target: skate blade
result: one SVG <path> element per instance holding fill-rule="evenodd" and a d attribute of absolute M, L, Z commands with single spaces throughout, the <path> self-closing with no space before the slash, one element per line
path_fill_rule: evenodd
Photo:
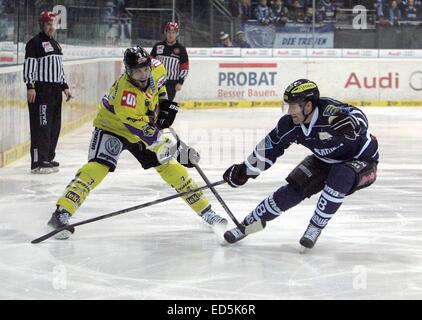
<path fill-rule="evenodd" d="M 34 174 L 40 174 L 42 175 L 54 173 L 53 169 L 35 169 L 31 170 L 31 173 Z"/>
<path fill-rule="evenodd" d="M 61 231 L 53 236 L 52 237 L 53 239 L 60 240 L 65 240 L 69 238 L 75 232 L 75 228 L 73 226 L 69 226 L 69 228 L 62 231 Z M 55 228 L 48 224 L 47 225 L 47 231 L 48 233 L 53 231 L 56 230 Z"/>

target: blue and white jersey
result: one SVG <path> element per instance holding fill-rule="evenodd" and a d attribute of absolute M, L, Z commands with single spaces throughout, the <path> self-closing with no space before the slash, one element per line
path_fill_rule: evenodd
<path fill-rule="evenodd" d="M 275 128 L 257 145 L 252 153 L 245 162 L 246 166 L 251 170 L 247 173 L 254 174 L 259 174 L 273 165 L 277 160 L 291 144 L 299 144 L 304 146 L 310 150 L 317 158 L 326 163 L 330 164 L 341 163 L 353 160 L 359 160 L 374 161 L 378 160 L 378 144 L 376 138 L 368 132 L 368 121 L 365 115 L 360 109 L 330 98 L 321 98 L 314 111 L 311 121 L 308 125 L 302 124 L 294 124 L 290 115 L 286 115 L 281 118 Z M 354 137 L 347 137 L 331 129 L 328 119 L 338 107 L 351 116 L 355 117 L 360 125 L 360 132 Z"/>

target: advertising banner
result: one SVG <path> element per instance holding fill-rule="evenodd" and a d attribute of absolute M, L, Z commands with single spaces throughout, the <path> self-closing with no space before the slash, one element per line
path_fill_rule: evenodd
<path fill-rule="evenodd" d="M 276 25 L 263 25 L 256 21 L 248 21 L 242 24 L 242 29 L 245 33 L 246 39 L 252 47 L 257 48 L 261 47 L 266 48 L 332 48 L 334 47 L 334 35 L 335 27 L 333 23 L 323 24 L 317 24 L 314 30 L 310 24 L 301 24 L 295 23 L 284 26 Z"/>
<path fill-rule="evenodd" d="M 181 101 L 222 100 L 235 101 L 242 100 L 259 101 L 282 100 L 283 91 L 288 84 L 297 79 L 306 78 L 313 80 L 319 85 L 322 95 L 335 97 L 342 100 L 355 101 L 362 105 L 402 105 L 404 100 L 409 105 L 418 105 L 422 98 L 422 60 L 364 59 L 331 59 L 327 57 L 322 59 L 268 58 L 219 59 L 213 58 L 196 60 L 191 58 L 190 66 L 191 70 L 182 90 L 177 96 L 177 100 Z M 202 70 L 207 70 L 206 76 Z"/>

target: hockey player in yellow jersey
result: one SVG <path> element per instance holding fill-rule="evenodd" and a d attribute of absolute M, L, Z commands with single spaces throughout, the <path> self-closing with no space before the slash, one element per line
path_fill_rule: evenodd
<path fill-rule="evenodd" d="M 185 147 L 168 129 L 174 121 L 178 108 L 177 103 L 167 100 L 166 85 L 166 69 L 158 60 L 152 59 L 142 47 L 133 47 L 126 50 L 124 56 L 125 71 L 115 82 L 108 93 L 103 98 L 98 107 L 98 113 L 94 121 L 94 130 L 89 149 L 88 162 L 79 169 L 57 202 L 57 208 L 47 224 L 54 229 L 60 228 L 69 224 L 69 217 L 74 214 L 94 188 L 99 185 L 108 173 L 115 170 L 120 155 L 123 150 L 128 150 L 140 163 L 144 169 L 155 168 L 162 179 L 180 193 L 197 188 L 197 184 L 192 180 L 185 167 L 193 167 L 192 160 L 200 157 L 194 149 Z M 206 222 L 210 225 L 227 224 L 227 220 L 218 215 L 212 210 L 208 200 L 202 191 L 183 197 L 187 204 Z M 64 230 L 55 236 L 59 239 L 67 239 L 70 235 L 70 231 Z"/>

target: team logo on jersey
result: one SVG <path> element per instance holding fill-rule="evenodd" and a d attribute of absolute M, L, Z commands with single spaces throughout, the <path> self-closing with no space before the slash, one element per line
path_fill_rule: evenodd
<path fill-rule="evenodd" d="M 108 153 L 109 152 L 111 155 L 116 156 L 120 153 L 120 151 L 121 146 L 120 142 L 117 138 L 112 137 L 108 139 L 107 140 L 105 143 L 105 147 Z"/>
<path fill-rule="evenodd" d="M 333 116 L 341 114 L 346 114 L 350 112 L 352 108 L 350 107 L 333 105 L 329 104 L 331 105 L 327 105 L 325 109 L 324 108 L 323 116 Z"/>
<path fill-rule="evenodd" d="M 154 135 L 155 131 L 155 130 L 152 126 L 148 125 L 146 125 L 141 128 L 141 129 L 146 137 L 150 137 Z"/>
<path fill-rule="evenodd" d="M 323 131 L 319 131 L 321 132 L 318 132 L 319 139 L 324 142 L 331 140 L 333 137 L 332 135 L 327 132 Z"/>
<path fill-rule="evenodd" d="M 162 45 L 158 45 L 157 48 L 157 54 L 163 54 L 164 50 L 164 47 L 166 46 Z"/>
<path fill-rule="evenodd" d="M 340 107 L 341 106 L 331 105 L 327 105 L 323 112 L 323 116 L 330 116 L 337 115 L 339 113 Z"/>
<path fill-rule="evenodd" d="M 46 53 L 54 51 L 54 49 L 50 42 L 46 41 L 48 42 L 42 42 L 42 47 L 43 45 L 44 50 Z"/>
<path fill-rule="evenodd" d="M 131 108 L 135 108 L 136 104 L 137 97 L 136 93 L 135 93 L 128 91 L 125 90 L 123 93 L 121 100 L 121 104 L 122 106 L 126 106 Z"/>

